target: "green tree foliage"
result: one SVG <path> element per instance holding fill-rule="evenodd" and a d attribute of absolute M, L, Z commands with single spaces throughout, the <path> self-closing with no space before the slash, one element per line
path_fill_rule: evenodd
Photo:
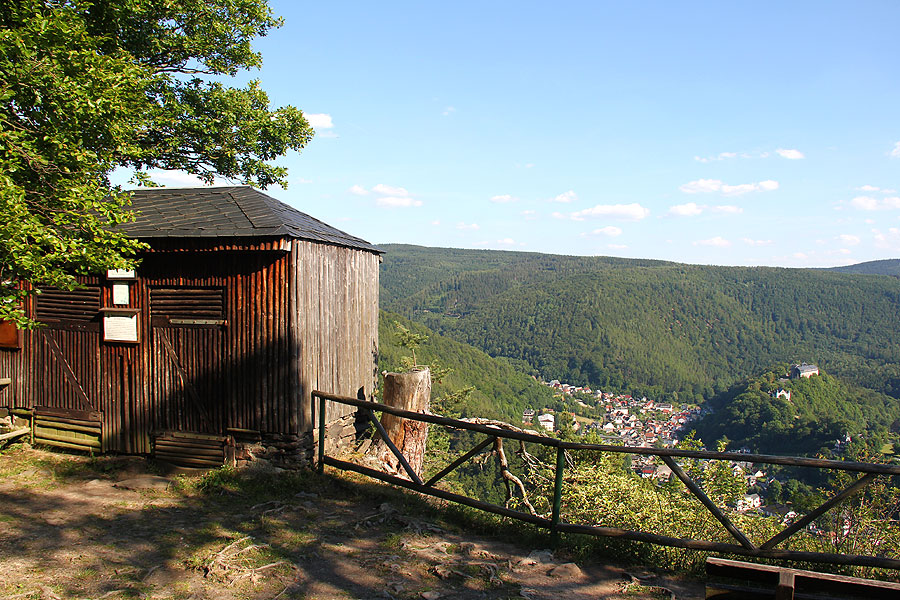
<path fill-rule="evenodd" d="M 129 218 L 127 193 L 110 184 L 109 175 L 117 166 L 135 170 L 136 180 L 149 185 L 146 168 L 181 169 L 210 182 L 216 174 L 261 187 L 285 183 L 286 170 L 270 162 L 287 151 L 302 149 L 314 133 L 299 110 L 291 106 L 270 110 L 267 96 L 255 80 L 241 88 L 224 85 L 223 80 L 261 64 L 261 56 L 252 50 L 250 41 L 280 24 L 263 0 L 8 0 L 0 5 L 0 317 L 26 324 L 20 304 L 30 285 L 72 288 L 75 275 L 133 266 L 131 259 L 138 245 L 115 232 L 114 226 Z"/>
<path fill-rule="evenodd" d="M 401 344 L 401 336 L 397 335 L 397 322 L 412 334 L 425 338 L 418 348 L 417 360 L 422 364 L 433 364 L 438 360 L 440 369 L 450 369 L 449 373 L 433 384 L 433 411 L 452 416 L 468 416 L 499 419 L 514 424 L 520 422 L 523 411 L 527 408 L 556 407 L 563 408 L 550 389 L 502 361 L 493 359 L 481 351 L 433 332 L 423 326 L 405 319 L 399 315 L 382 311 L 379 322 L 379 372 L 402 369 L 407 351 Z"/>
<path fill-rule="evenodd" d="M 693 426 L 707 444 L 726 435 L 731 437 L 731 448 L 746 447 L 754 451 L 777 454 L 831 456 L 835 442 L 849 435 L 853 438 L 861 436 L 873 447 L 881 447 L 888 437 L 891 425 L 900 415 L 896 400 L 888 396 L 850 383 L 826 373 L 806 379 L 790 380 L 780 379 L 788 372 L 785 365 L 757 377 L 748 378 L 710 401 L 712 411 Z M 790 399 L 772 397 L 779 388 L 790 391 Z"/>

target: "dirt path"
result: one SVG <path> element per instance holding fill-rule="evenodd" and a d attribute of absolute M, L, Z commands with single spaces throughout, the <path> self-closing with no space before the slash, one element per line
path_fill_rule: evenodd
<path fill-rule="evenodd" d="M 458 524 L 448 522 L 423 499 L 372 483 L 309 473 L 248 476 L 220 471 L 204 476 L 163 477 L 147 471 L 153 465 L 141 459 L 105 457 L 96 460 L 18 447 L 0 454 L 0 598 L 287 599 L 291 598 L 468 599 L 522 598 L 613 599 L 671 598 L 670 589 L 678 599 L 703 598 L 702 585 L 646 572 L 637 573 L 640 581 L 623 569 L 598 562 L 575 564 L 562 554 L 463 532 Z"/>

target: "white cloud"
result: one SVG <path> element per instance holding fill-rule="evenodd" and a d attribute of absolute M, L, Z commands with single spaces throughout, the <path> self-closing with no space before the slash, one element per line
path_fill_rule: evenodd
<path fill-rule="evenodd" d="M 608 244 L 607 247 L 611 249 L 621 250 L 622 249 L 627 249 L 628 247 L 627 245 L 617 244 Z"/>
<path fill-rule="evenodd" d="M 564 213 L 560 212 L 559 212 L 558 211 L 551 214 L 552 218 L 559 219 L 565 219 L 569 217 Z M 575 220 L 584 220 L 582 219 L 576 219 L 575 217 L 571 217 Z"/>
<path fill-rule="evenodd" d="M 509 203 L 514 202 L 518 200 L 517 198 L 511 195 L 507 194 L 497 195 L 490 198 L 491 202 L 498 203 Z"/>
<path fill-rule="evenodd" d="M 731 205 L 718 205 L 711 208 L 713 212 L 725 214 L 739 214 L 743 213 L 743 208 L 737 206 Z"/>
<path fill-rule="evenodd" d="M 455 107 L 451 106 L 447 106 L 442 112 L 442 116 L 448 116 L 455 112 L 457 112 L 456 111 Z"/>
<path fill-rule="evenodd" d="M 694 202 L 672 206 L 667 213 L 670 215 L 687 217 L 700 215 L 703 211 L 703 207 L 699 206 Z"/>
<path fill-rule="evenodd" d="M 725 195 L 742 195 L 757 190 L 758 188 L 756 184 L 744 184 L 732 185 L 724 184 L 721 188 L 722 193 Z"/>
<path fill-rule="evenodd" d="M 580 221 L 586 218 L 605 217 L 616 218 L 626 220 L 640 220 L 645 218 L 650 214 L 650 210 L 636 203 L 631 204 L 597 205 L 593 207 L 572 213 L 568 216 L 573 220 Z"/>
<path fill-rule="evenodd" d="M 879 199 L 868 196 L 859 196 L 852 199 L 849 203 L 855 208 L 866 211 L 891 210 L 900 209 L 900 197 L 892 196 Z"/>
<path fill-rule="evenodd" d="M 703 163 L 707 163 L 715 161 L 719 161 L 734 158 L 738 156 L 738 153 L 734 152 L 722 152 L 717 155 L 709 157 L 705 157 L 694 156 L 694 160 Z"/>
<path fill-rule="evenodd" d="M 568 191 L 558 195 L 554 198 L 550 200 L 552 202 L 569 203 L 577 199 L 577 194 L 572 190 Z"/>
<path fill-rule="evenodd" d="M 869 185 L 864 185 L 856 189 L 861 191 L 868 192 L 876 192 L 880 190 L 880 188 L 875 186 Z"/>
<path fill-rule="evenodd" d="M 516 241 L 511 238 L 504 238 L 496 241 L 497 245 L 507 245 L 509 246 L 516 245 Z"/>
<path fill-rule="evenodd" d="M 466 230 L 479 230 L 480 228 L 477 223 L 467 224 L 463 222 L 459 222 L 456 226 L 457 229 Z"/>
<path fill-rule="evenodd" d="M 318 113 L 314 114 L 303 114 L 308 123 L 315 129 L 329 129 L 334 127 L 331 115 L 324 113 Z"/>
<path fill-rule="evenodd" d="M 772 191 L 778 189 L 779 183 L 773 180 L 765 180 L 757 183 L 753 183 L 733 185 L 725 184 L 721 180 L 711 179 L 699 179 L 680 186 L 679 188 L 682 192 L 690 194 L 703 193 L 714 193 L 718 192 L 728 196 L 740 195 L 756 191 Z"/>
<path fill-rule="evenodd" d="M 731 242 L 725 239 L 720 236 L 717 236 L 712 238 L 704 240 L 700 240 L 693 242 L 693 245 L 698 246 L 727 247 L 731 246 Z"/>
<path fill-rule="evenodd" d="M 774 152 L 766 151 L 758 151 L 756 152 L 722 152 L 716 155 L 706 157 L 694 156 L 694 160 L 698 162 L 705 163 L 716 162 L 740 157 L 744 159 L 759 158 L 763 159 L 771 157 Z M 777 148 L 774 153 L 783 158 L 793 160 L 802 159 L 806 157 L 802 152 L 796 149 L 791 149 Z"/>
<path fill-rule="evenodd" d="M 401 208 L 422 206 L 422 201 L 409 197 L 395 197 L 387 196 L 376 199 L 376 205 L 382 207 Z"/>
<path fill-rule="evenodd" d="M 836 239 L 840 240 L 843 244 L 850 245 L 855 245 L 860 244 L 861 240 L 858 236 L 849 234 L 842 234 L 838 235 Z"/>
<path fill-rule="evenodd" d="M 900 252 L 900 228 L 893 227 L 888 229 L 886 233 L 876 229 L 872 230 L 874 235 L 875 243 L 878 248 L 885 249 L 895 252 Z"/>
<path fill-rule="evenodd" d="M 611 237 L 615 237 L 621 235 L 623 231 L 621 228 L 614 226 L 606 226 L 606 227 L 595 229 L 591 232 L 591 235 L 603 235 Z"/>
<path fill-rule="evenodd" d="M 173 170 L 152 169 L 147 171 L 147 175 L 155 182 L 160 185 L 166 187 L 213 187 L 233 184 L 222 178 L 218 177 L 211 185 L 204 182 L 198 177 L 185 171 Z"/>
<path fill-rule="evenodd" d="M 679 187 L 680 190 L 685 193 L 710 193 L 720 191 L 723 184 L 720 180 L 706 179 L 701 179 L 692 181 Z"/>
<path fill-rule="evenodd" d="M 746 244 L 752 246 L 763 246 L 770 245 L 774 242 L 771 240 L 754 240 L 750 238 L 742 238 L 742 241 Z"/>
<path fill-rule="evenodd" d="M 434 226 L 439 226 L 441 223 L 441 221 L 439 220 L 432 220 L 430 224 Z"/>
<path fill-rule="evenodd" d="M 878 204 L 878 199 L 866 196 L 857 196 L 850 201 L 852 206 L 861 210 L 877 210 Z"/>
<path fill-rule="evenodd" d="M 793 160 L 804 159 L 804 154 L 798 150 L 794 149 L 784 149 L 778 148 L 775 152 L 783 158 Z"/>
<path fill-rule="evenodd" d="M 900 141 L 899 141 L 895 143 L 894 147 L 890 153 L 890 156 L 894 158 L 900 158 Z"/>
<path fill-rule="evenodd" d="M 532 220 L 538 217 L 536 211 L 532 210 L 524 210 L 519 214 L 522 216 L 527 220 Z"/>
<path fill-rule="evenodd" d="M 384 184 L 377 184 L 370 191 L 359 185 L 352 186 L 349 191 L 354 194 L 364 196 L 373 193 L 379 196 L 375 201 L 376 205 L 381 207 L 398 208 L 418 207 L 423 205 L 423 202 L 412 197 L 408 190 L 402 187 L 392 186 Z"/>
<path fill-rule="evenodd" d="M 391 186 L 383 184 L 377 184 L 372 189 L 373 193 L 401 197 L 406 197 L 410 195 L 408 191 L 404 188 L 400 187 Z"/>

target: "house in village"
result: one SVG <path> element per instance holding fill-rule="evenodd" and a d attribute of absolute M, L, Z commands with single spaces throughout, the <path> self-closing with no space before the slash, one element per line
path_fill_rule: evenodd
<path fill-rule="evenodd" d="M 791 391 L 780 388 L 775 391 L 770 392 L 770 396 L 777 399 L 782 398 L 788 401 L 792 400 L 791 399 Z"/>
<path fill-rule="evenodd" d="M 737 501 L 736 509 L 740 512 L 745 512 L 751 510 L 760 508 L 761 504 L 761 497 L 755 493 L 745 494 L 740 498 Z"/>
<path fill-rule="evenodd" d="M 343 395 L 372 397 L 375 385 L 378 327 L 379 249 L 247 186 L 192 189 L 145 189 L 134 192 L 133 205 L 138 220 L 123 227 L 128 234 L 150 244 L 135 272 L 110 272 L 80 279 L 84 287 L 71 291 L 48 289 L 28 301 L 25 312 L 46 326 L 23 333 L 0 352 L 0 375 L 13 381 L 0 395 L 0 405 L 33 420 L 35 441 L 62 447 L 157 456 L 185 466 L 211 466 L 228 461 L 267 460 L 283 467 L 301 464 L 311 456 L 315 421 L 310 392 L 317 390 Z M 353 432 L 351 407 L 334 405 L 326 411 L 330 444 Z"/>
<path fill-rule="evenodd" d="M 555 428 L 555 418 L 553 414 L 545 414 L 547 413 L 537 416 L 539 425 L 549 432 L 553 432 Z"/>

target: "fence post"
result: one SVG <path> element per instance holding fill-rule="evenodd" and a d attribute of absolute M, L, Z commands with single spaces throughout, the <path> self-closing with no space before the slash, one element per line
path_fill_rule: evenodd
<path fill-rule="evenodd" d="M 319 424 L 318 439 L 318 462 L 317 469 L 320 474 L 324 473 L 325 441 L 325 404 L 326 400 L 323 396 L 319 396 L 318 417 Z"/>
<path fill-rule="evenodd" d="M 557 455 L 555 475 L 554 496 L 552 505 L 551 524 L 552 540 L 555 545 L 558 541 L 558 534 L 557 527 L 560 521 L 561 503 L 562 489 L 565 461 L 565 449 L 561 446 L 557 446 Z"/>

